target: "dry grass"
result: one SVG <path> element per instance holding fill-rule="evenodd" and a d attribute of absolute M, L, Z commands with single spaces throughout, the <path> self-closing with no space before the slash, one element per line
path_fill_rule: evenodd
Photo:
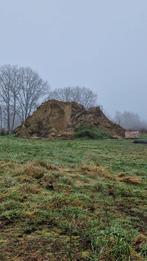
<path fill-rule="evenodd" d="M 145 211 L 146 194 L 145 193 L 144 178 L 146 162 L 143 158 L 145 151 L 141 154 L 138 160 L 134 154 L 134 148 L 130 147 L 132 153 L 127 166 L 126 161 L 122 157 L 123 153 L 118 157 L 121 146 L 115 145 L 111 142 L 108 147 L 109 151 L 113 145 L 113 153 L 108 151 L 103 152 L 106 146 L 102 144 L 101 150 L 97 152 L 100 146 L 96 146 L 95 143 L 67 143 L 63 153 L 63 148 L 66 143 L 59 142 L 55 143 L 35 141 L 28 145 L 22 140 L 20 144 L 17 139 L 14 143 L 16 146 L 11 145 L 11 152 L 8 160 L 0 160 L 0 260 L 25 261 L 62 261 L 66 260 L 79 261 L 95 260 L 112 261 L 145 260 L 146 256 L 146 247 L 145 226 L 146 222 Z M 130 178 L 134 177 L 135 183 L 124 181 L 125 177 Z M 20 153 L 15 154 L 19 149 L 23 150 L 23 157 Z M 85 151 L 84 160 L 81 160 Z M 32 148 L 32 153 L 36 158 L 30 154 Z M 137 161 L 140 166 L 134 164 Z M 5 153 L 1 154 L 1 158 Z M 100 163 L 100 156 L 102 160 Z M 134 160 L 131 161 L 132 156 Z"/>
<path fill-rule="evenodd" d="M 120 176 L 118 180 L 121 182 L 124 182 L 130 184 L 137 185 L 141 185 L 142 184 L 142 180 L 138 177 L 136 176 L 130 177 L 132 176 L 121 176 L 121 178 Z"/>
<path fill-rule="evenodd" d="M 115 180 L 115 177 L 110 173 L 106 170 L 107 169 L 103 167 L 98 165 L 98 166 L 93 164 L 91 165 L 85 165 L 81 166 L 80 170 L 82 171 L 80 172 L 83 172 L 90 176 L 100 177 L 106 179 Z"/>

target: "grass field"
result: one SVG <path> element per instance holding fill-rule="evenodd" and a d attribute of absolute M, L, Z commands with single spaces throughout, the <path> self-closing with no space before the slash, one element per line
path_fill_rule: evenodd
<path fill-rule="evenodd" d="M 126 140 L 76 140 L 68 141 L 28 140 L 11 137 L 0 137 L 0 260 L 23 261 L 44 261 L 48 260 L 69 261 L 83 260 L 116 261 L 146 260 L 147 256 L 147 240 L 145 228 L 147 217 L 146 215 L 147 211 L 146 177 L 147 173 L 147 145 L 138 145 Z"/>

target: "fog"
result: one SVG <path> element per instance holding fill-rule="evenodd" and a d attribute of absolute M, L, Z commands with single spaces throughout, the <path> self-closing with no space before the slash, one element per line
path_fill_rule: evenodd
<path fill-rule="evenodd" d="M 116 111 L 131 111 L 140 115 L 143 119 L 147 119 L 146 111 L 147 83 L 147 0 L 141 0 L 69 0 L 0 0 L 0 65 L 7 64 L 17 64 L 21 66 L 28 66 L 37 71 L 44 80 L 47 80 L 52 88 L 60 88 L 68 86 L 84 86 L 93 89 L 98 95 L 98 103 L 103 105 L 104 109 L 109 115 L 113 116 Z"/>

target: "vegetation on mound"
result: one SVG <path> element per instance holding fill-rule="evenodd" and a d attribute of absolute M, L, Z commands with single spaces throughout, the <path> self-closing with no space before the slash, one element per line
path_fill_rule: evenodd
<path fill-rule="evenodd" d="M 78 138 L 82 138 L 97 139 L 102 139 L 111 138 L 111 135 L 107 132 L 100 128 L 93 127 L 89 127 L 83 126 L 84 127 L 80 127 L 75 130 L 75 137 Z"/>
<path fill-rule="evenodd" d="M 141 145 L 137 147 L 128 141 L 107 140 L 99 141 L 87 140 L 69 141 L 48 141 L 24 140 L 12 138 L 8 140 L 3 136 L 0 140 L 0 155 L 1 159 L 0 164 L 0 241 L 0 260 L 24 261 L 67 260 L 86 260 L 115 261 L 144 260 L 147 256 L 147 239 L 145 233 L 145 226 L 146 222 L 145 211 L 146 196 L 145 191 L 145 183 L 147 150 L 145 146 Z"/>

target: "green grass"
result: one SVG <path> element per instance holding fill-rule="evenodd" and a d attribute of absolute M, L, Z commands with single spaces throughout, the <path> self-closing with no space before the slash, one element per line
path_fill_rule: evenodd
<path fill-rule="evenodd" d="M 147 257 L 147 241 L 145 233 L 146 217 L 146 202 L 147 198 L 146 191 L 147 157 L 147 146 L 134 144 L 128 140 L 114 140 L 110 139 L 98 140 L 74 140 L 70 141 L 60 140 L 48 141 L 50 140 L 29 140 L 12 137 L 0 137 L 0 256 L 0 260 L 24 261 L 69 260 L 91 260 L 118 261 L 145 260 Z"/>

